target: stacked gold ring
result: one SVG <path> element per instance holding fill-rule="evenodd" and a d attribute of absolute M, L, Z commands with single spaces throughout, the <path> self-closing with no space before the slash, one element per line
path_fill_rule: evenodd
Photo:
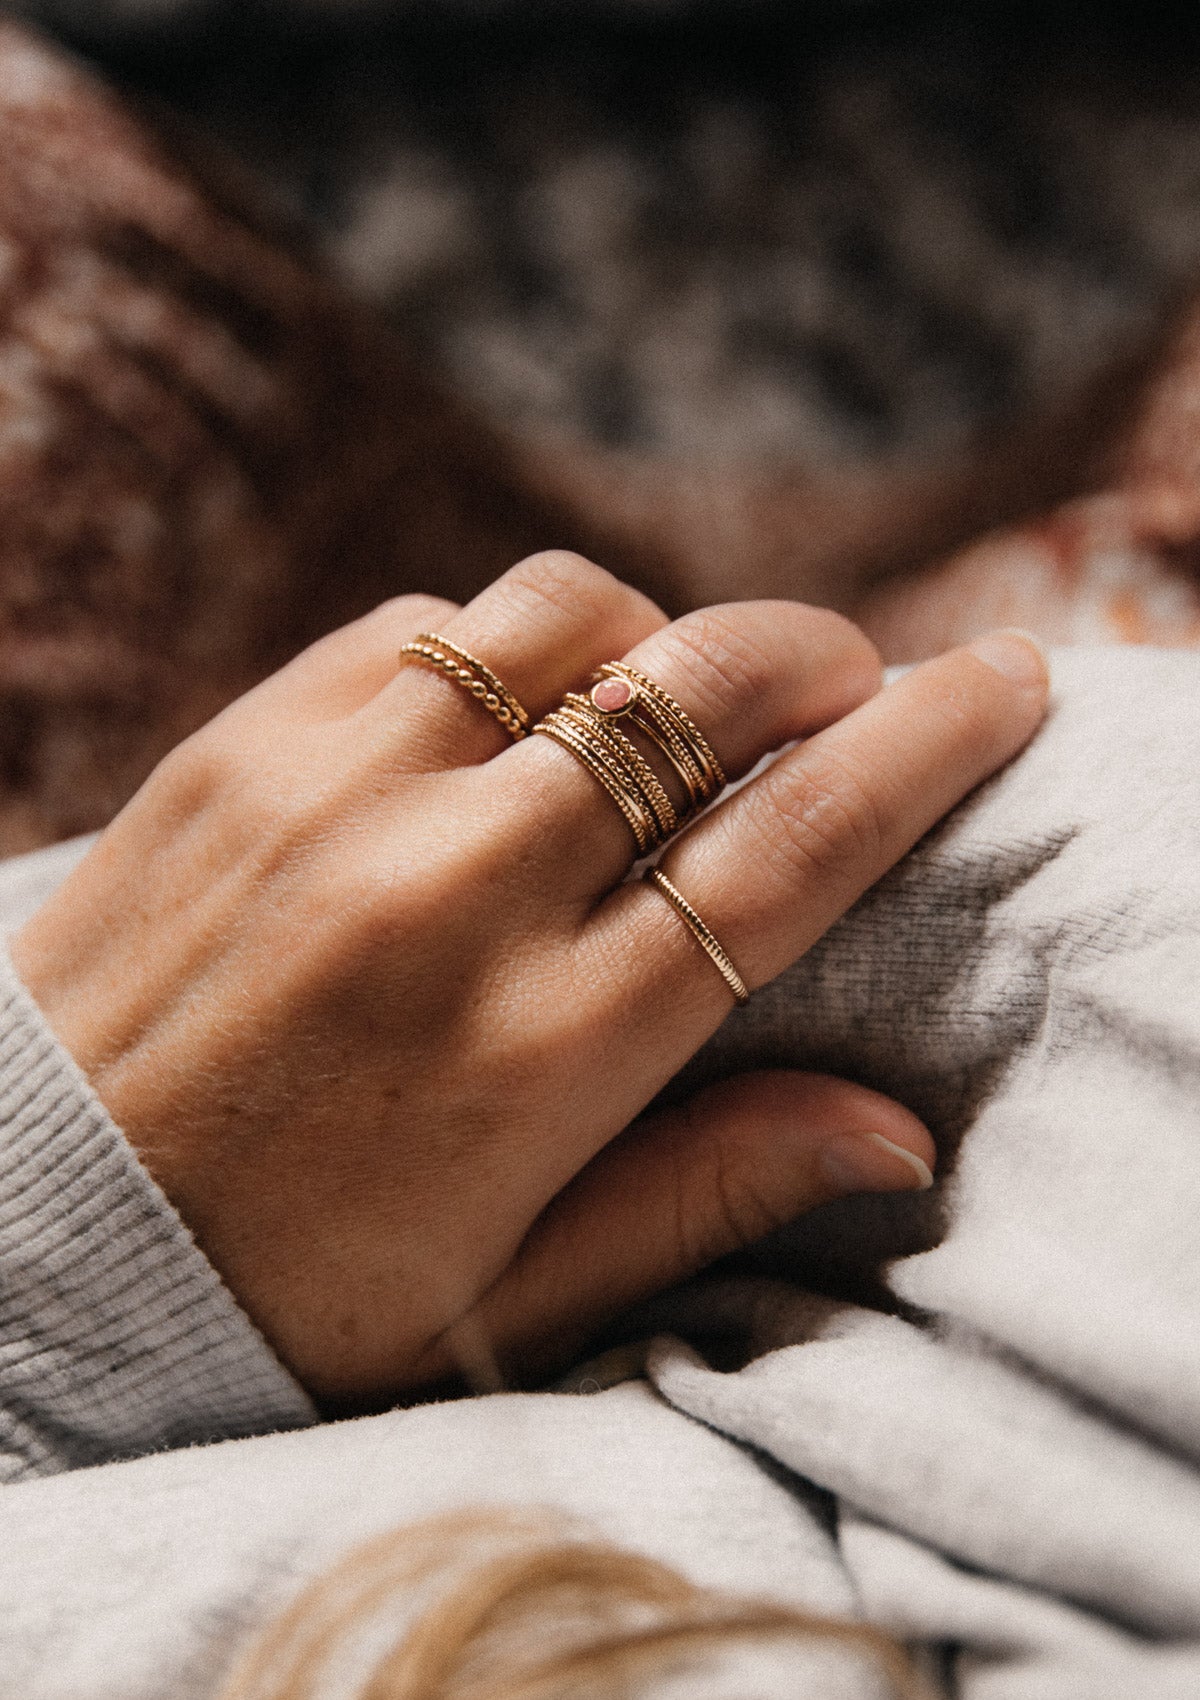
<path fill-rule="evenodd" d="M 652 817 L 632 776 L 604 742 L 594 736 L 591 728 L 577 723 L 569 709 L 554 711 L 535 727 L 534 731 L 549 737 L 573 754 L 585 769 L 602 785 L 629 825 L 640 854 L 644 854 L 658 843 Z"/>
<path fill-rule="evenodd" d="M 609 662 L 600 669 L 588 694 L 568 693 L 560 707 L 531 729 L 558 741 L 597 779 L 628 823 L 641 855 L 655 849 L 722 789 L 727 781 L 717 756 L 681 706 L 663 687 L 625 662 Z M 528 713 L 493 671 L 476 657 L 439 633 L 422 633 L 401 648 L 399 656 L 437 669 L 481 703 L 516 741 L 525 738 L 531 730 Z M 750 995 L 736 968 L 708 926 L 667 877 L 656 867 L 644 876 L 672 905 L 740 1004 Z M 680 814 L 648 761 L 620 724 L 622 718 L 638 728 L 668 761 L 687 793 L 687 806 Z"/>
<path fill-rule="evenodd" d="M 655 849 L 719 792 L 726 780 L 717 756 L 679 703 L 657 683 L 624 662 L 605 663 L 587 694 L 569 693 L 561 705 L 534 728 L 567 748 L 604 787 L 629 824 L 640 854 Z M 683 812 L 677 810 L 652 767 L 620 724 L 624 719 L 637 728 L 661 751 L 683 784 L 688 800 Z"/>
<path fill-rule="evenodd" d="M 679 826 L 679 817 L 664 787 L 638 748 L 617 723 L 597 709 L 590 695 L 569 692 L 556 714 L 565 717 L 593 739 L 598 740 L 631 782 L 647 821 L 652 844 L 664 841 Z"/>
<path fill-rule="evenodd" d="M 587 695 L 569 693 L 560 707 L 533 728 L 567 748 L 606 790 L 632 830 L 640 855 L 655 849 L 724 788 L 727 778 L 714 751 L 676 699 L 655 681 L 625 662 L 608 662 L 601 667 Z M 662 871 L 654 867 L 643 877 L 670 903 L 712 963 L 738 1004 L 746 1002 L 750 992 L 733 962 L 703 919 Z M 686 791 L 687 803 L 682 813 L 676 810 L 653 769 L 620 724 L 623 719 L 642 732 L 667 760 Z"/>
<path fill-rule="evenodd" d="M 531 731 L 529 714 L 495 673 L 476 657 L 440 634 L 423 632 L 399 650 L 401 659 L 409 658 L 437 669 L 473 696 L 504 728 L 515 741 L 523 740 Z"/>
<path fill-rule="evenodd" d="M 627 716 L 660 748 L 686 787 L 692 812 L 702 807 L 727 785 L 726 776 L 714 751 L 675 698 L 654 680 L 625 662 L 604 663 L 590 695 L 595 703 L 608 679 L 628 687 L 624 698 L 612 695 L 613 707 L 604 710 L 601 701 L 596 704 L 609 716 Z"/>

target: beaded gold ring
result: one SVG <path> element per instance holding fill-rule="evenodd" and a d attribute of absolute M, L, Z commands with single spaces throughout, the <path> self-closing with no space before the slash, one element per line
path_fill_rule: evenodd
<path fill-rule="evenodd" d="M 412 660 L 436 669 L 470 694 L 499 722 L 514 741 L 520 741 L 530 733 L 530 717 L 524 708 L 493 671 L 477 658 L 450 640 L 436 633 L 422 633 L 399 650 L 401 661 Z"/>

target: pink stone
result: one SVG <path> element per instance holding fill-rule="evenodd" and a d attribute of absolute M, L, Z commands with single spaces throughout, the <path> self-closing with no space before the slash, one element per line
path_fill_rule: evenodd
<path fill-rule="evenodd" d="M 593 704 L 604 713 L 617 714 L 628 708 L 633 700 L 634 690 L 631 682 L 620 678 L 606 678 L 594 685 L 590 693 Z"/>

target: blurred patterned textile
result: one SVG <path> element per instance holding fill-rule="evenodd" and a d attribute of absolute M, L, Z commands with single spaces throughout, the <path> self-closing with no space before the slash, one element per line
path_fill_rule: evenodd
<path fill-rule="evenodd" d="M 855 466 L 893 454 L 941 456 L 982 427 L 1004 428 L 1086 384 L 1146 332 L 1200 263 L 1200 28 L 1142 22 L 1100 3 L 1075 9 L 712 0 L 27 0 L 21 11 L 54 25 L 126 85 L 155 95 L 267 177 L 350 282 L 385 308 L 419 356 L 504 424 L 584 443 L 697 460 Z"/>
<path fill-rule="evenodd" d="M 783 594 L 824 601 L 860 617 L 891 659 L 907 659 L 1002 619 L 1061 641 L 1194 642 L 1199 629 L 1195 468 L 1200 329 L 1188 306 L 1200 268 L 1200 32 L 1110 10 L 699 4 L 604 0 L 581 6 L 414 0 L 29 0 L 19 11 L 52 34 L 0 26 L 0 849 L 23 849 L 103 822 L 170 744 L 306 640 L 390 592 L 428 587 L 462 599 L 519 554 L 550 543 L 579 548 L 644 585 L 671 610 L 736 595 Z"/>

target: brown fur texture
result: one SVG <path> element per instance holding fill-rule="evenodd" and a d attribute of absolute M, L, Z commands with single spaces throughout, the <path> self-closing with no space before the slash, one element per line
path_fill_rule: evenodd
<path fill-rule="evenodd" d="M 539 544 L 571 542 L 605 553 L 602 539 L 520 485 L 500 440 L 413 371 L 392 336 L 254 218 L 233 175 L 183 156 L 74 64 L 12 25 L 0 25 L 0 851 L 16 851 L 103 823 L 174 742 L 316 635 L 401 590 L 422 586 L 461 598 Z"/>

